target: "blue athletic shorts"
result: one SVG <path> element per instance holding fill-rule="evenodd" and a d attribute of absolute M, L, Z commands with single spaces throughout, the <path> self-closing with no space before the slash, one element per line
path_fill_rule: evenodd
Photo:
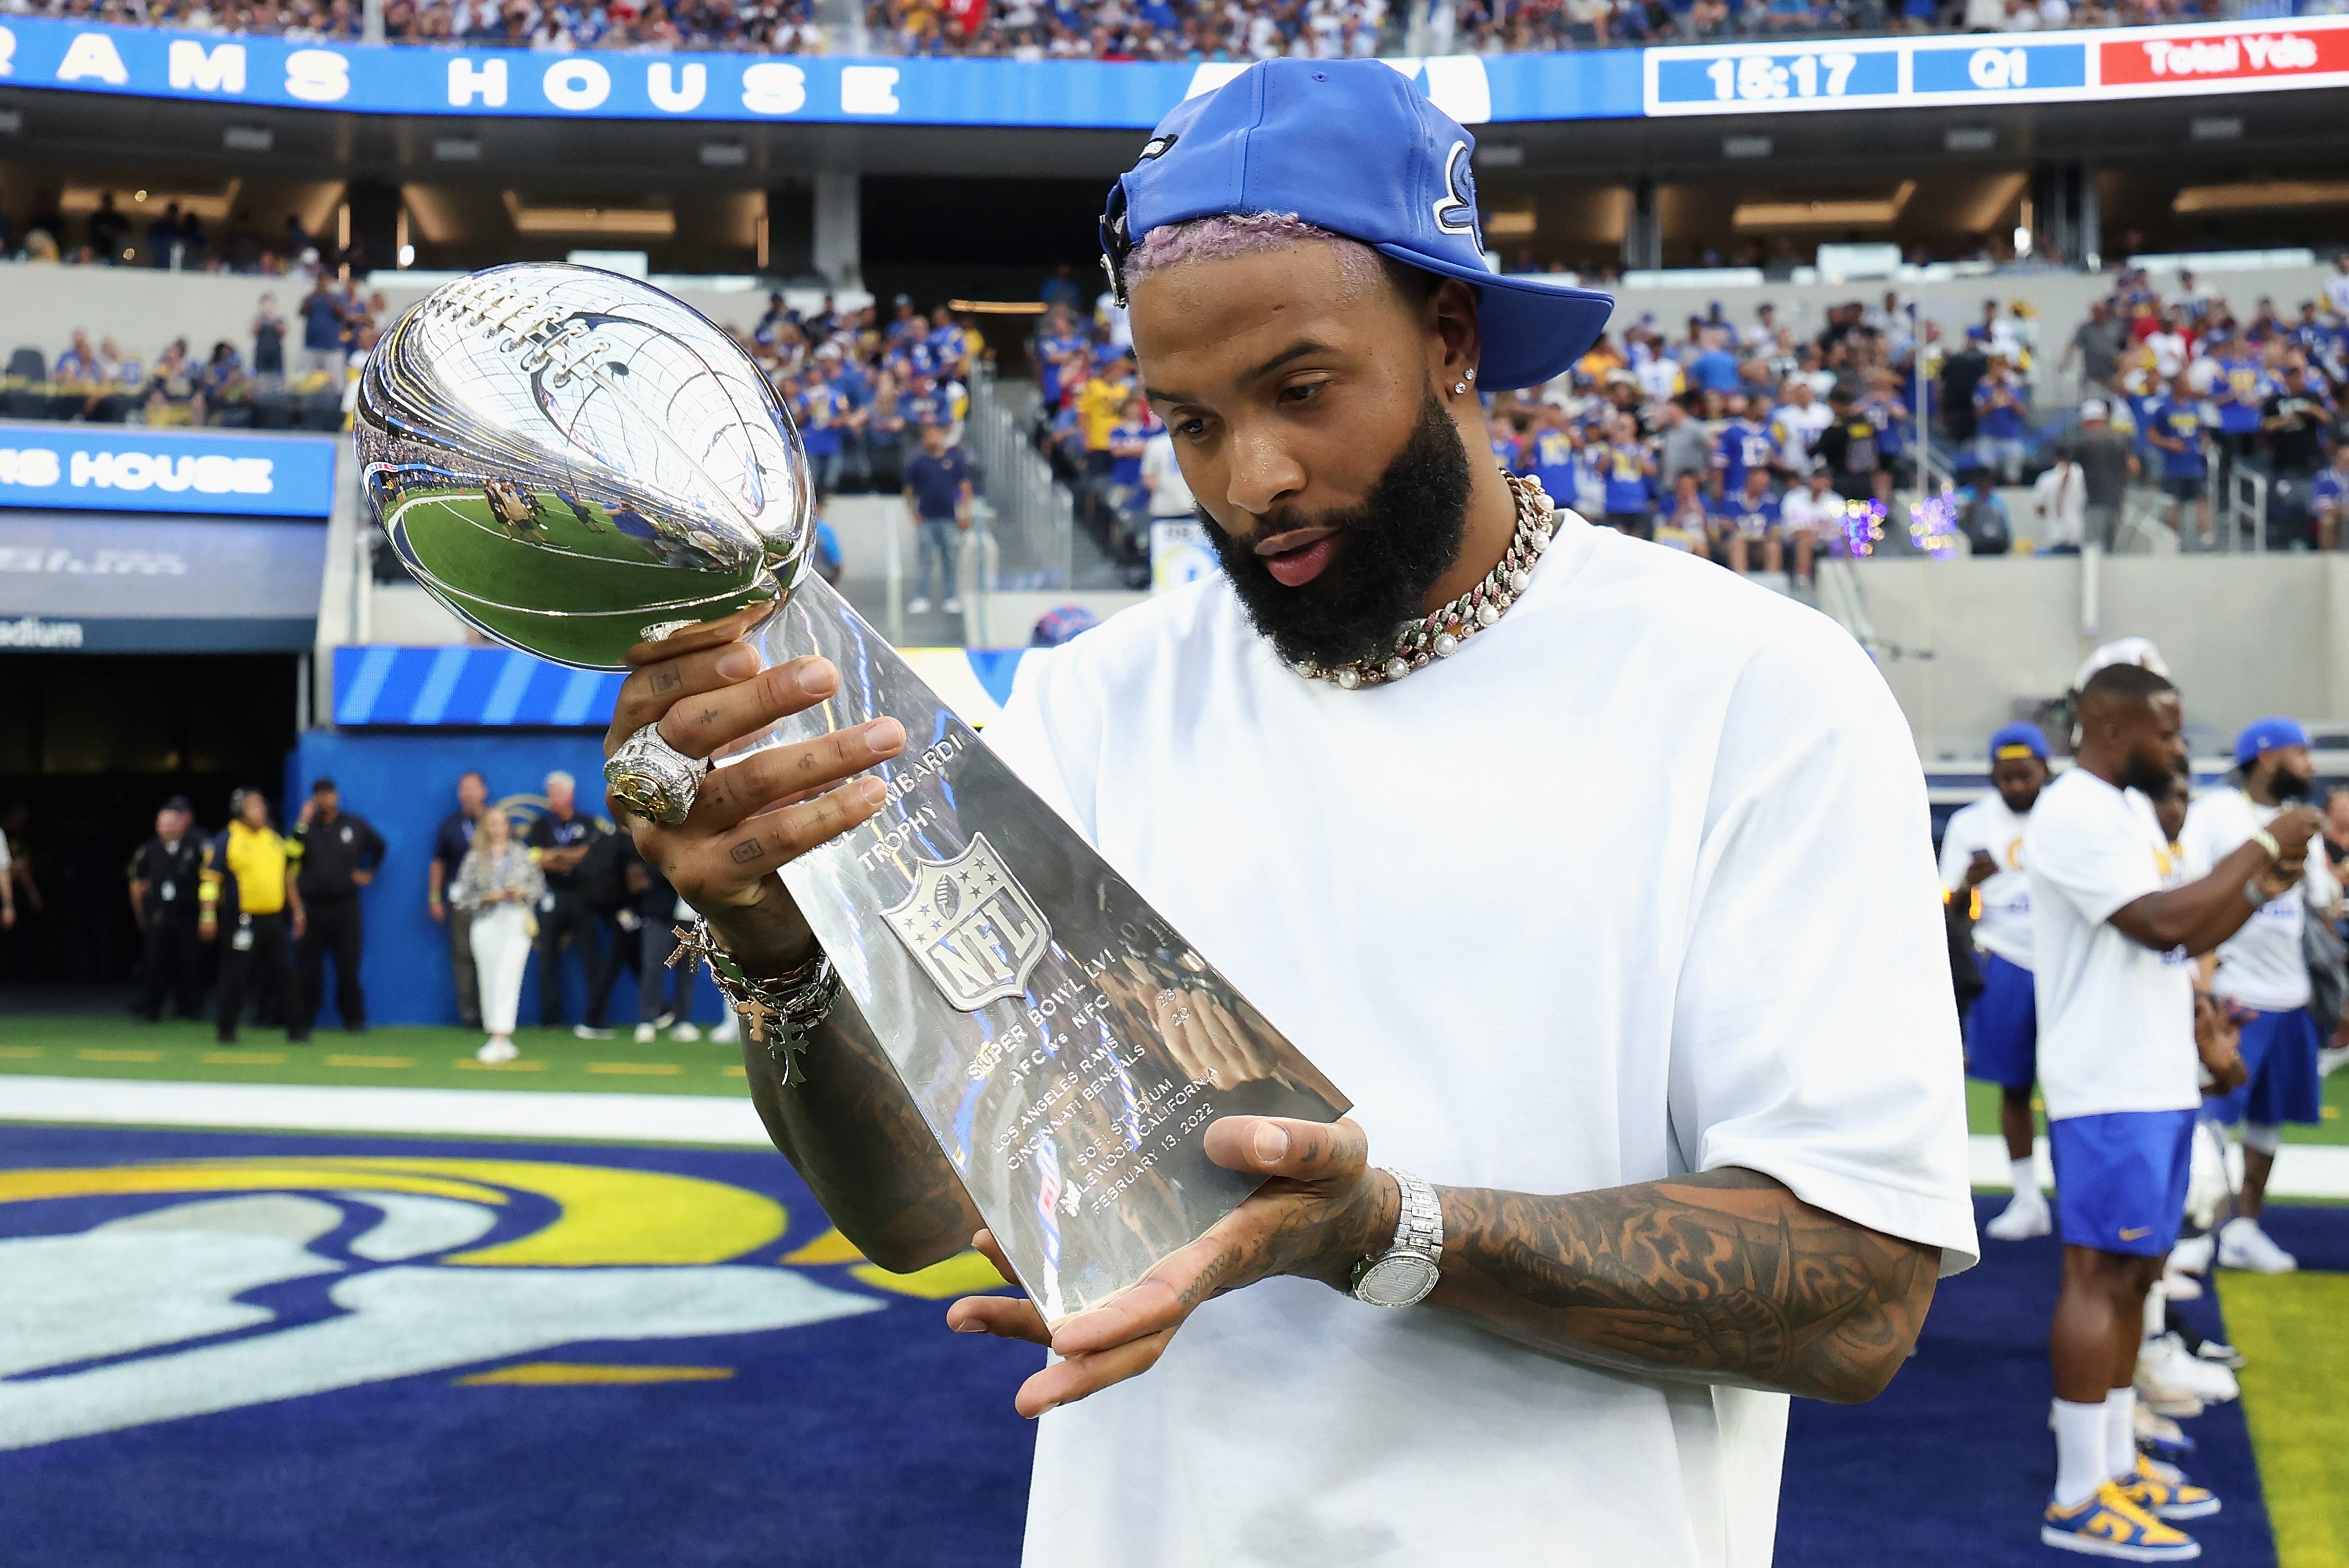
<path fill-rule="evenodd" d="M 2212 1119 L 2231 1125 L 2243 1119 L 2256 1125 L 2274 1125 L 2285 1122 L 2317 1123 L 2322 1119 L 2322 1093 L 2319 1052 L 2323 1041 L 2319 1025 L 2305 1008 L 2252 1014 L 2241 1026 L 2239 1047 L 2249 1074 L 2246 1083 L 2230 1093 L 2208 1101 Z"/>
<path fill-rule="evenodd" d="M 1979 966 L 1984 987 L 1968 1007 L 1964 1027 L 1968 1075 L 2012 1088 L 2028 1088 L 2035 1080 L 2035 1001 L 2033 972 L 1984 950 L 1979 954 Z"/>
<path fill-rule="evenodd" d="M 2051 1151 L 2055 1171 L 2057 1230 L 2064 1243 L 2114 1253 L 2158 1256 L 2168 1251 L 2176 1240 L 2183 1217 L 2197 1111 L 2191 1109 L 2145 1112 L 2121 1112 L 2062 1119 L 2050 1123 Z"/>

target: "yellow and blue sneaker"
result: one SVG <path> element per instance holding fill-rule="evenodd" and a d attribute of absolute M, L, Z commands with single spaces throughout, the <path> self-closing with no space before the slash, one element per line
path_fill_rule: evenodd
<path fill-rule="evenodd" d="M 2117 1482 L 2126 1495 L 2142 1510 L 2161 1520 L 2173 1522 L 2204 1518 L 2220 1512 L 2223 1504 L 2211 1491 L 2189 1483 L 2183 1471 L 2175 1466 L 2157 1461 L 2140 1454 L 2133 1475 Z"/>
<path fill-rule="evenodd" d="M 2069 1511 L 2051 1501 L 2043 1516 L 2042 1542 L 2066 1551 L 2133 1562 L 2162 1563 L 2193 1560 L 2200 1555 L 2200 1545 L 2189 1536 L 2147 1513 L 2116 1481 L 2106 1480 L 2095 1494 Z"/>

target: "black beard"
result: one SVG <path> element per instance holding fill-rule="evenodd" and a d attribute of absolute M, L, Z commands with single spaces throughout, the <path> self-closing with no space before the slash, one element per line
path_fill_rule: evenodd
<path fill-rule="evenodd" d="M 2313 780 L 2280 768 L 2269 782 L 2268 791 L 2279 802 L 2291 802 L 2306 800 L 2312 792 Z"/>
<path fill-rule="evenodd" d="M 1247 540 L 1237 542 L 1201 508 L 1198 514 L 1235 592 L 1255 626 L 1285 662 L 1330 668 L 1388 655 L 1399 627 L 1423 615 L 1428 593 L 1459 559 L 1472 475 L 1458 429 L 1430 387 L 1413 431 L 1359 507 L 1310 516 L 1278 510 L 1257 521 Z M 1342 551 L 1321 577 L 1297 589 L 1280 584 L 1251 546 L 1254 539 L 1316 526 L 1337 529 L 1344 542 Z"/>
<path fill-rule="evenodd" d="M 2158 801 L 2166 798 L 2177 777 L 2166 764 L 2150 761 L 2139 754 L 2132 753 L 2125 765 L 2120 783 L 2125 789 L 2133 789 L 2147 796 L 2148 799 Z"/>

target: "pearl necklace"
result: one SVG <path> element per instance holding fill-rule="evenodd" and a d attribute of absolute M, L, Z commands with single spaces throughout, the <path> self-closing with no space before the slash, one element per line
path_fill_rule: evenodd
<path fill-rule="evenodd" d="M 1425 617 L 1407 624 L 1396 635 L 1392 653 L 1382 660 L 1364 658 L 1329 669 L 1306 662 L 1291 666 L 1301 676 L 1327 681 L 1343 689 L 1352 690 L 1398 680 L 1434 660 L 1451 656 L 1468 637 L 1495 624 L 1529 585 L 1533 568 L 1552 540 L 1556 508 L 1538 480 L 1503 472 L 1516 501 L 1516 523 L 1510 547 L 1490 573 L 1466 593 Z"/>

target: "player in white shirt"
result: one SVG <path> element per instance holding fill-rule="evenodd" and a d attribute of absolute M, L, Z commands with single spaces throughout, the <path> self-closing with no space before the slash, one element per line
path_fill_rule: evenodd
<path fill-rule="evenodd" d="M 2284 1122 L 2316 1124 L 2323 1115 L 2319 1054 L 2324 1036 L 2308 1007 L 2312 987 L 2302 940 L 2311 907 L 2330 913 L 2341 892 L 2323 854 L 2312 856 L 2302 885 L 2268 903 L 2204 964 L 2210 991 L 2237 1008 L 2247 1084 L 2210 1105 L 2214 1119 L 2241 1125 L 2243 1171 L 2238 1213 L 2219 1231 L 2218 1261 L 2222 1266 L 2271 1274 L 2293 1271 L 2297 1261 L 2265 1233 L 2258 1222 Z M 2245 727 L 2236 745 L 2237 783 L 2195 799 L 2180 841 L 2189 874 L 2199 874 L 2267 828 L 2279 813 L 2307 800 L 2316 779 L 2304 729 L 2291 718 L 2268 717 Z"/>
<path fill-rule="evenodd" d="M 1180 108 L 1112 198 L 1112 271 L 1128 288 L 1142 372 L 1225 567 L 1030 660 L 987 743 L 1353 1099 L 1339 1124 L 1226 1115 L 1206 1131 L 1213 1158 L 1267 1184 L 1112 1303 L 1050 1325 L 1021 1297 L 958 1301 L 949 1324 L 1053 1346 L 1016 1402 L 1040 1423 L 1025 1550 L 1028 1568 L 1289 1568 L 1307 1563 L 1635 1563 L 1645 1568 L 1759 1568 L 1769 1561 L 1788 1393 L 1865 1399 L 1903 1362 L 1938 1274 L 1973 1258 L 1958 1055 L 1921 779 L 1905 721 L 1864 651 L 1829 621 L 1709 565 L 1559 515 L 1528 562 L 1546 507 L 1490 459 L 1478 390 L 1547 380 L 1586 351 L 1604 317 L 1584 296 L 1485 271 L 1469 206 L 1442 196 L 1474 139 L 1383 63 L 1275 59 Z M 978 1217 L 848 997 L 831 1003 L 788 1089 L 761 1051 L 745 1053 L 753 1097 L 843 1233 L 886 1268 L 922 1266 L 970 1246 Z M 631 826 L 750 973 L 774 977 L 813 957 L 813 937 L 771 870 L 809 843 L 868 827 L 880 781 L 853 776 L 904 743 L 885 720 L 722 769 L 682 827 Z M 702 754 L 835 690 L 830 670 L 719 671 L 720 629 L 641 652 L 606 744 L 657 720 L 671 745 Z M 1423 1172 L 1444 1221 L 1423 1303 L 1384 1311 L 1351 1294 L 1356 1272 L 1392 1248 L 1406 1180 L 1384 1161 Z M 1506 610 L 1394 674 L 1396 628 L 1492 579 L 1508 588 Z M 762 812 L 758 803 L 826 779 L 854 779 L 822 799 Z"/>
<path fill-rule="evenodd" d="M 2219 1500 L 2139 1459 L 2134 1443 L 2135 1383 L 2146 1299 L 2182 1221 L 2193 1130 L 2206 1071 L 2223 1088 L 2241 1076 L 2227 1018 L 2213 1004 L 2197 1007 L 2190 959 L 2230 937 L 2265 901 L 2297 883 L 2317 819 L 2313 810 L 2280 814 L 2267 839 L 2233 849 L 2202 879 L 2185 882 L 2145 792 L 2166 793 L 2186 756 L 2181 702 L 2169 681 L 2139 665 L 2115 665 L 2095 671 L 2080 691 L 2076 765 L 2041 793 L 2024 832 L 2023 859 L 2032 897 L 2041 1078 L 2056 1170 L 2058 1228 L 2065 1247 L 2064 1278 L 2050 1339 L 2056 1397 L 2057 1479 L 2042 1523 L 2042 1541 L 2068 1550 L 2144 1562 L 2186 1561 L 2199 1545 L 2165 1522 L 2217 1512 Z"/>
<path fill-rule="evenodd" d="M 2033 1092 L 2036 1078 L 2036 1015 L 2033 989 L 2030 889 L 2022 857 L 2023 830 L 2049 775 L 2044 735 L 2033 725 L 2019 723 L 2002 727 L 1990 740 L 1992 793 L 1954 812 L 1944 830 L 1940 870 L 1946 896 L 1969 903 L 1983 989 L 1967 1008 L 1964 1023 L 1968 1075 L 2001 1086 L 2001 1125 L 2011 1162 L 2014 1195 L 2007 1209 L 1982 1227 L 1993 1239 L 2016 1240 L 2047 1234 L 2052 1228 L 2051 1211 L 2035 1178 Z"/>

